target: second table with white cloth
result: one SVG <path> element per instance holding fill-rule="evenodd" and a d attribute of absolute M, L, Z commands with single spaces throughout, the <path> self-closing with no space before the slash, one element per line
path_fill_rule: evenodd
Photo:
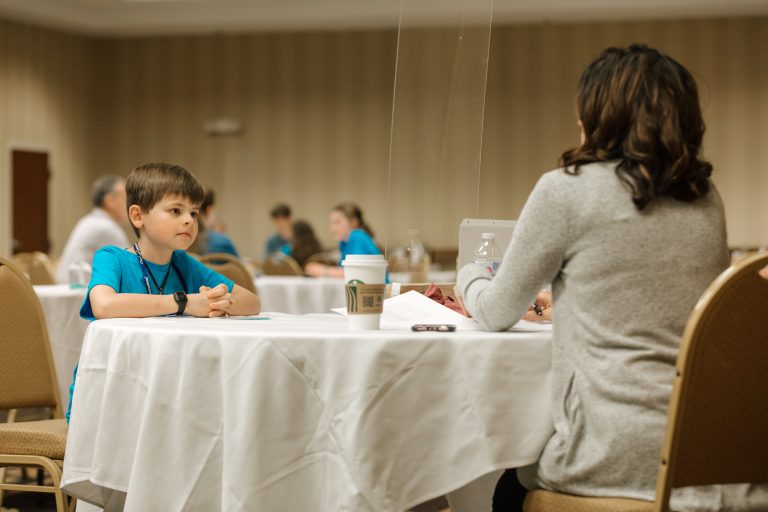
<path fill-rule="evenodd" d="M 400 511 L 453 490 L 493 470 L 533 463 L 551 433 L 550 404 L 550 366 L 551 332 L 490 332 L 416 333 L 405 331 L 348 332 L 345 318 L 338 315 L 269 315 L 270 319 L 207 319 L 183 318 L 118 319 L 93 322 L 88 330 L 81 357 L 65 460 L 63 486 L 67 492 L 102 506 L 111 495 L 126 492 L 125 511 L 194 510 Z"/>
<path fill-rule="evenodd" d="M 69 388 L 72 381 L 74 369 L 78 362 L 85 333 L 89 323 L 81 318 L 79 314 L 80 308 L 85 298 L 86 288 L 71 288 L 67 285 L 37 285 L 33 287 L 41 304 L 47 325 L 54 365 L 63 408 L 67 409 L 69 398 Z"/>
<path fill-rule="evenodd" d="M 345 307 L 345 291 L 343 278 L 333 277 L 271 276 L 260 276 L 254 280 L 261 303 L 261 310 L 295 314 L 327 313 L 332 309 Z M 428 277 L 428 282 L 444 284 L 455 281 L 455 271 L 429 272 Z M 406 273 L 391 273 L 390 282 L 396 282 L 406 283 L 410 282 L 410 275 Z"/>
<path fill-rule="evenodd" d="M 262 276 L 255 279 L 255 283 L 260 300 L 262 311 L 272 311 L 293 314 L 328 313 L 331 309 L 345 306 L 345 295 L 344 280 L 340 278 L 321 277 L 315 278 L 296 276 Z"/>

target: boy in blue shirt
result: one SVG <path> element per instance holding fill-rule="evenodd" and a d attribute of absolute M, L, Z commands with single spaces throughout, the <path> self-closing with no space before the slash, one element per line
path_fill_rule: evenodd
<path fill-rule="evenodd" d="M 212 317 L 232 315 L 251 315 L 259 313 L 260 303 L 256 295 L 200 263 L 185 252 L 197 236 L 199 207 L 204 197 L 203 187 L 191 173 L 180 166 L 162 163 L 148 163 L 135 168 L 126 180 L 126 192 L 129 218 L 138 239 L 132 248 L 104 247 L 95 253 L 91 281 L 79 315 L 85 319 L 144 317 L 185 314 L 200 317 Z M 75 382 L 70 388 L 70 409 Z"/>

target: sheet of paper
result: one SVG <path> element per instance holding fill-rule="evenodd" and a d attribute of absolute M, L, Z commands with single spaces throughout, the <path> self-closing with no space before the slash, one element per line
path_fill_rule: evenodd
<path fill-rule="evenodd" d="M 428 298 L 416 291 L 411 291 L 404 294 L 395 296 L 385 300 L 381 324 L 381 329 L 410 329 L 412 325 L 419 323 L 426 324 L 449 324 L 456 325 L 457 330 L 480 330 L 479 326 L 475 320 L 464 316 Z"/>

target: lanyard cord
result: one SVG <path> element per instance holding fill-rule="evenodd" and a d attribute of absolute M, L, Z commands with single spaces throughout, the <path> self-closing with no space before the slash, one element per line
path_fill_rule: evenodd
<path fill-rule="evenodd" d="M 175 271 L 180 281 L 185 292 L 186 292 L 186 283 L 181 273 L 171 259 L 170 266 L 161 285 L 158 284 L 151 270 L 143 258 L 138 243 L 134 243 L 134 250 L 137 256 L 144 275 L 145 284 L 148 292 L 151 296 L 152 292 L 149 280 L 151 278 L 152 282 L 158 290 L 160 295 L 162 295 L 170 275 L 171 271 Z"/>

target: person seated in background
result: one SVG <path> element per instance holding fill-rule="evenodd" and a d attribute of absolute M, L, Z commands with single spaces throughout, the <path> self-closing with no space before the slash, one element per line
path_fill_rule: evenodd
<path fill-rule="evenodd" d="M 215 204 L 215 195 L 212 189 L 206 188 L 204 199 L 200 206 L 199 233 L 195 243 L 189 248 L 190 252 L 202 255 L 213 253 L 222 253 L 229 254 L 235 257 L 240 257 L 231 239 L 224 233 L 220 231 L 217 225 L 216 209 Z"/>
<path fill-rule="evenodd" d="M 286 204 L 282 203 L 277 205 L 271 210 L 270 215 L 274 225 L 276 232 L 267 239 L 265 250 L 265 259 L 276 253 L 284 252 L 284 248 L 290 243 L 293 229 L 292 216 L 291 208 Z"/>
<path fill-rule="evenodd" d="M 375 242 L 373 232 L 363 219 L 363 213 L 359 206 L 351 202 L 345 202 L 336 206 L 330 213 L 330 228 L 335 238 L 339 243 L 340 257 L 339 266 L 330 266 L 320 263 L 312 262 L 306 265 L 305 271 L 307 275 L 317 277 L 324 276 L 343 277 L 343 270 L 340 266 L 347 254 L 365 255 L 370 254 L 383 254 Z"/>
<path fill-rule="evenodd" d="M 64 284 L 69 283 L 69 271 L 72 263 L 85 262 L 91 265 L 96 252 L 101 246 L 112 245 L 126 248 L 129 244 L 129 240 L 122 226 L 127 220 L 125 182 L 122 177 L 114 175 L 105 175 L 96 180 L 93 184 L 91 193 L 93 209 L 76 224 L 66 244 L 58 264 L 56 275 L 57 282 Z"/>
<path fill-rule="evenodd" d="M 481 265 L 471 264 L 461 268 L 456 282 L 466 308 L 485 330 L 506 330 L 521 318 L 542 286 L 552 282 L 552 414 L 554 430 L 535 465 L 505 473 L 496 486 L 494 511 L 520 510 L 525 493 L 516 476 L 529 489 L 542 488 L 573 495 L 653 500 L 680 340 L 687 321 L 699 297 L 729 263 L 723 203 L 710 178 L 713 166 L 700 156 L 705 128 L 694 78 L 681 64 L 660 52 L 643 45 L 606 49 L 581 75 L 576 102 L 582 143 L 561 155 L 560 168 L 542 175 L 526 202 L 497 275 L 492 279 Z M 675 510 L 738 510 L 752 497 L 743 486 L 676 489 L 672 506 Z"/>
<path fill-rule="evenodd" d="M 199 317 L 215 317 L 233 315 L 252 315 L 259 312 L 260 302 L 256 295 L 202 264 L 187 253 L 198 232 L 198 213 L 204 197 L 203 187 L 191 173 L 180 166 L 164 163 L 148 163 L 135 168 L 127 178 L 126 185 L 129 220 L 139 240 L 129 249 L 113 246 L 102 247 L 95 255 L 92 275 L 80 314 L 86 320 L 109 318 L 134 318 L 170 315 L 189 315 Z M 70 389 L 70 408 L 75 381 Z"/>
<path fill-rule="evenodd" d="M 293 225 L 293 231 L 290 244 L 284 246 L 282 252 L 293 257 L 300 267 L 304 268 L 309 258 L 323 252 L 322 246 L 316 236 L 312 227 L 308 222 L 301 220 L 297 220 Z"/>

